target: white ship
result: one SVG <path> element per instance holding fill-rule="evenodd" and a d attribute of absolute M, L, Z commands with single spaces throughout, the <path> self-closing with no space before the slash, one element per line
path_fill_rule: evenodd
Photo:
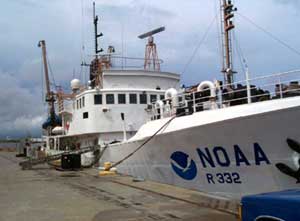
<path fill-rule="evenodd" d="M 47 138 L 47 150 L 49 154 L 100 144 L 102 152 L 101 164 L 108 161 L 121 173 L 196 190 L 233 197 L 240 197 L 244 195 L 293 188 L 298 188 L 300 179 L 300 127 L 297 121 L 300 116 L 300 89 L 299 84 L 300 70 L 274 74 L 251 79 L 247 75 L 245 82 L 235 82 L 232 64 L 232 55 L 230 33 L 234 26 L 231 19 L 235 10 L 230 0 L 224 0 L 222 7 L 222 23 L 224 50 L 224 62 L 223 67 L 224 81 L 205 81 L 195 86 L 187 88 L 180 88 L 180 78 L 178 74 L 160 71 L 160 63 L 152 35 L 164 29 L 163 28 L 144 34 L 140 38 L 149 37 L 143 70 L 137 70 L 118 68 L 114 65 L 113 47 L 109 48 L 108 54 L 104 55 L 98 54 L 97 41 L 97 16 L 94 16 L 96 31 L 96 55 L 90 66 L 91 70 L 89 86 L 83 87 L 77 79 L 71 81 L 72 94 L 57 93 L 56 96 L 48 89 L 48 101 L 50 105 L 50 116 L 48 124 L 44 125 L 49 134 Z M 93 153 L 82 155 L 82 163 L 88 165 L 93 161 Z M 54 113 L 54 97 L 58 99 L 61 124 Z M 41 42 L 45 53 L 45 43 Z"/>

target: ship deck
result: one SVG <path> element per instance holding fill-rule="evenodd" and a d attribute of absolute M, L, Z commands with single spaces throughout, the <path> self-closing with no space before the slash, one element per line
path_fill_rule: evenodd
<path fill-rule="evenodd" d="M 76 172 L 65 172 L 57 171 L 45 165 L 37 167 L 31 170 L 21 170 L 18 164 L 22 159 L 15 157 L 15 153 L 1 151 L 0 156 L 0 221 L 31 220 L 33 221 L 38 220 L 46 221 L 61 220 L 84 221 L 112 220 L 116 221 L 120 220 L 124 221 L 129 220 L 133 221 L 142 220 L 196 220 L 207 221 L 216 220 L 231 221 L 236 220 L 237 202 L 232 201 L 198 192 L 158 183 L 147 181 L 136 181 L 131 177 L 118 175 L 112 176 L 99 177 L 96 169 L 87 169 Z"/>

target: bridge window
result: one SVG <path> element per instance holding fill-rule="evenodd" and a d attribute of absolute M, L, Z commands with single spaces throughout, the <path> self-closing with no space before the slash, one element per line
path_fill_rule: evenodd
<path fill-rule="evenodd" d="M 86 106 L 85 105 L 85 97 L 83 95 L 82 100 L 82 107 Z"/>
<path fill-rule="evenodd" d="M 82 102 L 81 101 L 82 99 L 80 97 L 79 102 L 79 108 L 83 107 L 82 106 Z"/>
<path fill-rule="evenodd" d="M 49 143 L 50 149 L 52 149 L 53 151 L 54 147 L 54 139 L 52 138 L 49 139 Z"/>
<path fill-rule="evenodd" d="M 164 100 L 165 98 L 165 96 L 164 95 L 160 95 L 160 100 Z"/>
<path fill-rule="evenodd" d="M 126 95 L 124 94 L 118 94 L 118 104 L 126 104 Z"/>
<path fill-rule="evenodd" d="M 84 112 L 83 115 L 83 119 L 87 119 L 88 117 L 88 112 Z"/>
<path fill-rule="evenodd" d="M 137 104 L 137 94 L 129 94 L 130 105 L 131 104 Z"/>
<path fill-rule="evenodd" d="M 152 103 L 156 102 L 157 98 L 157 95 L 155 95 L 151 94 L 150 97 L 150 102 Z"/>
<path fill-rule="evenodd" d="M 77 109 L 79 109 L 79 100 L 76 101 L 77 105 Z"/>
<path fill-rule="evenodd" d="M 94 104 L 97 105 L 102 104 L 102 94 L 98 94 L 94 95 Z"/>
<path fill-rule="evenodd" d="M 106 104 L 114 104 L 114 94 L 106 94 Z"/>
<path fill-rule="evenodd" d="M 140 104 L 147 104 L 147 94 L 143 93 L 144 94 L 140 94 L 139 99 L 140 97 Z"/>

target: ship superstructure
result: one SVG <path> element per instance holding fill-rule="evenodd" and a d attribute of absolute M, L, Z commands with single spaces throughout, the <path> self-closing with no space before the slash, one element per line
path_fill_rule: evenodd
<path fill-rule="evenodd" d="M 95 57 L 90 65 L 90 80 L 87 86 L 82 86 L 78 79 L 71 81 L 72 93 L 68 95 L 62 93 L 58 98 L 69 98 L 69 106 L 64 105 L 59 112 L 63 125 L 51 128 L 47 141 L 48 153 L 61 152 L 99 144 L 103 152 L 99 163 L 110 162 L 121 173 L 201 191 L 233 197 L 297 187 L 299 181 L 300 127 L 297 121 L 300 115 L 300 70 L 274 74 L 250 79 L 247 71 L 245 81 L 237 82 L 234 78 L 231 31 L 235 28 L 232 19 L 236 10 L 231 0 L 221 0 L 221 12 L 223 44 L 223 66 L 221 72 L 225 75 L 222 81 L 204 81 L 191 87 L 179 88 L 179 74 L 160 71 L 160 61 L 157 56 L 156 46 L 152 35 L 164 29 L 160 28 L 141 35 L 140 38 L 149 37 L 141 71 L 117 67 L 114 54 L 114 47 L 109 46 L 107 54 L 99 54 L 102 50 L 98 48 L 97 39 L 103 35 L 95 30 Z M 87 162 L 94 156 L 87 153 L 82 159 Z M 94 23 L 97 28 L 98 17 L 94 15 Z"/>
<path fill-rule="evenodd" d="M 83 63 L 82 66 L 88 66 L 90 70 L 88 85 L 83 84 L 77 79 L 73 79 L 70 83 L 72 92 L 68 94 L 58 89 L 56 93 L 50 92 L 49 80 L 46 82 L 49 89 L 47 93 L 51 99 L 49 102 L 49 118 L 43 127 L 47 132 L 47 150 L 48 154 L 56 154 L 65 151 L 74 150 L 94 145 L 103 145 L 125 141 L 133 136 L 136 132 L 143 124 L 151 119 L 152 103 L 165 98 L 165 93 L 170 87 L 177 91 L 179 87 L 180 76 L 175 73 L 165 72 L 160 70 L 160 65 L 163 61 L 158 58 L 156 46 L 153 41 L 153 35 L 164 30 L 166 28 L 160 28 L 144 34 L 143 36 L 149 38 L 144 58 L 120 57 L 115 55 L 115 47 L 109 46 L 106 55 L 103 51 L 103 48 L 99 49 L 98 39 L 104 35 L 98 32 L 97 26 L 99 17 L 95 15 L 95 4 L 94 7 L 95 45 L 95 55 L 90 64 Z M 45 60 L 45 69 L 46 79 L 48 79 L 47 63 Z M 54 111 L 54 104 L 55 100 L 57 104 L 57 112 Z M 46 54 L 45 41 L 40 41 L 44 44 L 43 50 Z M 92 154 L 84 154 L 89 158 L 93 158 Z M 84 159 L 84 155 L 81 163 L 86 164 Z M 60 122 L 55 122 L 56 118 Z"/>

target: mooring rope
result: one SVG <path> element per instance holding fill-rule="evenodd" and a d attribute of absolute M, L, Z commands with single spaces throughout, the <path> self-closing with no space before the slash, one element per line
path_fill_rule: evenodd
<path fill-rule="evenodd" d="M 126 160 L 132 156 L 143 147 L 150 141 L 162 130 L 168 126 L 171 122 L 172 121 L 177 117 L 181 115 L 183 114 L 180 114 L 180 115 L 176 115 L 174 116 L 170 119 L 162 126 L 151 136 L 147 139 L 137 148 L 132 152 L 126 156 L 124 158 L 113 164 L 105 170 L 109 171 L 112 168 L 117 166 L 122 163 Z"/>

